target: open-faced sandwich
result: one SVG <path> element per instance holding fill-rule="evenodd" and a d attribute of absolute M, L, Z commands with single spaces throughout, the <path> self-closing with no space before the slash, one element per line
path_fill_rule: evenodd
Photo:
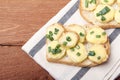
<path fill-rule="evenodd" d="M 99 26 L 105 29 L 110 28 L 120 28 L 120 0 L 80 0 L 80 4 L 79 8 L 81 16 L 88 22 Z"/>
<path fill-rule="evenodd" d="M 93 24 L 91 28 L 91 26 L 82 26 L 75 24 L 68 25 L 65 27 L 63 27 L 63 25 L 56 23 L 51 25 L 47 28 L 46 37 L 46 42 L 47 46 L 46 50 L 46 59 L 50 62 L 60 63 L 65 64 L 77 66 L 84 67 L 89 67 L 98 65 L 103 63 L 107 61 L 109 57 L 110 51 L 110 46 L 108 37 L 105 31 L 106 30 L 104 30 L 98 26 L 93 26 Z"/>

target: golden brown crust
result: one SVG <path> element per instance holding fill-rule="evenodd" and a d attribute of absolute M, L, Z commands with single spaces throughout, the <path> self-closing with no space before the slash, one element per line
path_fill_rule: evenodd
<path fill-rule="evenodd" d="M 110 22 L 106 23 L 99 23 L 101 24 L 94 23 L 88 18 L 90 17 L 86 17 L 86 14 L 87 14 L 90 14 L 90 11 L 86 11 L 82 9 L 82 0 L 80 0 L 79 11 L 81 16 L 82 16 L 84 20 L 91 24 L 97 25 L 102 28 L 105 29 L 116 28 L 120 28 L 120 24 L 116 22 L 110 24 Z M 85 14 L 84 12 L 85 12 L 87 13 Z M 115 21 L 115 20 L 114 19 L 114 21 Z"/>
<path fill-rule="evenodd" d="M 76 63 L 71 60 L 68 56 L 64 56 L 63 58 L 57 60 L 49 58 L 48 54 L 47 56 L 46 54 L 47 61 L 57 63 L 65 64 L 74 66 L 85 67 L 91 67 L 96 66 L 101 64 L 102 63 L 98 64 L 100 63 L 96 63 L 88 59 L 88 58 L 83 61 L 80 63 Z M 107 57 L 105 60 L 106 61 L 101 62 L 104 63 L 108 60 L 110 53 L 110 46 L 109 39 L 106 40 L 108 41 L 104 44 L 101 44 L 105 46 L 104 47 L 106 50 L 108 56 Z M 84 27 L 86 27 L 85 31 L 86 30 L 89 30 L 89 28 L 92 28 L 88 26 L 88 25 Z M 92 24 L 91 26 L 93 26 Z M 88 31 L 86 31 L 86 32 L 87 32 Z M 93 45 L 94 45 L 94 44 L 93 43 Z"/>

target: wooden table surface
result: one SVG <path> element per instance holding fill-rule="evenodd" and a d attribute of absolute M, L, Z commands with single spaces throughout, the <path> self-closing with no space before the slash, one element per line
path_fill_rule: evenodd
<path fill-rule="evenodd" d="M 41 67 L 37 64 L 25 53 L 21 50 L 21 46 L 39 29 L 51 18 L 62 8 L 70 1 L 68 0 L 0 0 L 0 80 L 53 80 L 53 78 Z"/>
<path fill-rule="evenodd" d="M 0 0 L 0 80 L 53 80 L 53 78 L 42 68 L 37 64 L 25 53 L 21 50 L 21 46 L 39 29 L 51 18 L 62 8 L 70 1 L 68 0 Z"/>

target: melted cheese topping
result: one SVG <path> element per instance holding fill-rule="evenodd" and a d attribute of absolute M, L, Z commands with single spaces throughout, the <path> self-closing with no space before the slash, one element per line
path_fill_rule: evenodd
<path fill-rule="evenodd" d="M 102 5 L 103 4 L 107 4 L 110 5 L 114 4 L 115 0 L 101 0 Z"/>
<path fill-rule="evenodd" d="M 69 49 L 67 50 L 67 54 L 70 59 L 76 63 L 80 63 L 86 59 L 87 57 L 87 53 L 84 45 L 80 43 L 76 45 L 80 47 L 75 47 L 71 49 Z"/>
<path fill-rule="evenodd" d="M 107 40 L 107 36 L 104 30 L 98 27 L 97 27 L 90 29 L 87 34 L 86 38 L 88 42 L 97 44 L 101 43 L 105 43 Z"/>
<path fill-rule="evenodd" d="M 47 51 L 48 56 L 53 59 L 58 59 L 62 58 L 65 54 L 65 50 L 63 46 L 60 47 L 61 51 L 60 53 L 54 54 L 51 52 L 49 52 L 48 48 L 51 47 L 51 49 L 55 49 L 55 47 L 60 43 L 57 41 L 52 41 L 52 42 L 48 44 Z"/>
<path fill-rule="evenodd" d="M 78 41 L 78 35 L 76 33 L 72 32 L 65 32 L 67 33 L 62 33 L 64 34 L 60 37 L 59 42 L 67 47 L 69 47 L 70 48 L 75 46 Z M 67 41 L 67 37 L 71 38 L 70 39 L 70 41 Z M 64 44 L 65 43 L 67 44 Z"/>
<path fill-rule="evenodd" d="M 63 29 L 62 25 L 56 23 L 54 24 L 53 24 L 47 28 L 47 33 L 45 34 L 49 34 L 50 30 L 53 34 L 54 35 L 52 36 L 54 40 L 58 40 L 60 36 L 61 36 L 64 31 L 64 27 Z M 60 30 L 56 33 L 58 34 L 54 34 L 55 33 L 55 29 L 56 29 Z M 47 40 L 50 42 L 50 40 L 48 38 Z"/>
<path fill-rule="evenodd" d="M 120 9 L 118 9 L 119 10 L 116 10 L 115 15 L 115 19 L 119 24 L 120 22 Z"/>
<path fill-rule="evenodd" d="M 97 5 L 97 1 L 99 0 L 94 0 L 96 1 L 95 5 L 92 1 L 92 3 L 89 2 L 92 0 L 81 0 L 84 1 L 82 3 L 83 5 L 82 6 L 84 10 L 91 11 L 95 9 Z M 89 3 L 87 4 L 86 5 L 86 1 Z M 85 6 L 88 5 L 88 7 Z"/>
<path fill-rule="evenodd" d="M 71 31 L 76 32 L 79 36 L 79 38 L 80 42 L 84 42 L 85 41 L 85 37 L 86 35 L 85 31 L 81 26 L 74 24 L 72 25 L 67 25 L 69 26 L 65 28 L 69 31 Z M 83 36 L 79 34 L 82 33 L 83 35 Z"/>
<path fill-rule="evenodd" d="M 117 3 L 120 7 L 120 0 L 117 0 Z"/>
<path fill-rule="evenodd" d="M 109 22 L 112 20 L 113 20 L 115 11 L 114 10 L 111 6 L 105 5 L 98 5 L 94 12 L 94 15 L 96 19 L 100 22 Z M 98 16 L 97 17 L 97 13 L 98 13 L 107 6 L 110 10 L 110 11 L 104 15 L 103 16 L 105 19 L 106 20 L 102 21 L 102 18 L 101 20 L 102 16 Z"/>
<path fill-rule="evenodd" d="M 95 55 L 94 56 L 90 56 L 90 54 L 88 57 L 90 60 L 99 64 L 105 61 L 106 61 L 106 60 L 108 57 L 107 53 L 104 47 L 102 46 L 104 45 L 93 45 L 95 46 L 91 47 L 89 51 L 94 51 L 95 53 Z"/>

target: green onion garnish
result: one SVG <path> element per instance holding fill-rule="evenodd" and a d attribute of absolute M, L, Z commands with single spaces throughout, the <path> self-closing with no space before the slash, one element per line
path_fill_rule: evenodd
<path fill-rule="evenodd" d="M 95 15 L 97 16 L 104 15 L 110 11 L 109 7 L 105 6 L 100 12 Z"/>
<path fill-rule="evenodd" d="M 46 33 L 46 38 L 49 38 L 51 36 L 47 34 Z"/>
<path fill-rule="evenodd" d="M 67 38 L 66 36 L 66 40 L 70 42 L 71 40 L 72 39 L 68 36 Z"/>
<path fill-rule="evenodd" d="M 86 36 L 81 32 L 78 34 L 83 37 L 84 36 Z"/>
<path fill-rule="evenodd" d="M 57 49 L 56 52 L 56 53 L 60 53 L 62 50 L 61 49 Z"/>
<path fill-rule="evenodd" d="M 58 34 L 59 30 L 60 29 L 55 28 L 54 34 Z"/>
<path fill-rule="evenodd" d="M 96 0 L 91 0 L 90 3 L 92 3 L 96 4 Z"/>
<path fill-rule="evenodd" d="M 59 43 L 56 47 L 56 48 L 60 48 L 61 45 Z"/>
<path fill-rule="evenodd" d="M 76 55 L 79 56 L 81 55 L 78 51 Z"/>
<path fill-rule="evenodd" d="M 101 38 L 101 35 L 96 35 L 96 38 Z"/>
<path fill-rule="evenodd" d="M 51 52 L 51 47 L 48 47 L 48 52 Z"/>
<path fill-rule="evenodd" d="M 63 42 L 63 45 L 66 46 L 67 44 L 67 42 Z"/>
<path fill-rule="evenodd" d="M 53 53 L 51 54 L 56 54 L 56 50 L 54 49 L 53 48 L 51 52 Z"/>
<path fill-rule="evenodd" d="M 52 31 L 49 31 L 49 35 L 52 36 L 53 36 L 53 35 Z"/>
<path fill-rule="evenodd" d="M 93 51 L 89 51 L 88 55 L 91 56 L 95 56 L 95 52 Z"/>
<path fill-rule="evenodd" d="M 91 31 L 90 34 L 93 34 L 94 32 L 95 31 Z"/>
<path fill-rule="evenodd" d="M 101 16 L 101 20 L 104 21 L 107 19 L 103 16 Z"/>
<path fill-rule="evenodd" d="M 108 1 L 109 0 L 105 0 L 103 1 L 107 3 Z"/>
<path fill-rule="evenodd" d="M 55 49 L 48 48 L 51 50 L 49 51 L 53 53 L 51 54 L 57 54 L 61 52 L 62 50 L 60 48 L 60 44 L 56 45 Z"/>
<path fill-rule="evenodd" d="M 97 59 L 100 60 L 101 58 L 102 57 L 98 56 Z"/>
<path fill-rule="evenodd" d="M 49 40 L 53 41 L 55 39 L 53 37 L 49 37 Z"/>
<path fill-rule="evenodd" d="M 106 35 L 106 32 L 102 32 L 102 35 Z"/>
<path fill-rule="evenodd" d="M 88 4 L 88 0 L 85 0 L 85 7 L 88 8 L 89 2 Z"/>

